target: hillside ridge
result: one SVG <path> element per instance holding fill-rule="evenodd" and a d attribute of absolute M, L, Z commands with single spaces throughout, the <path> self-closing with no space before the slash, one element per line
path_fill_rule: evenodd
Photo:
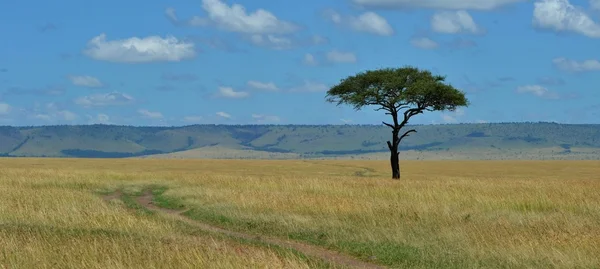
<path fill-rule="evenodd" d="M 17 127 L 11 126 L 0 126 L 0 155 L 6 157 L 74 157 L 97 158 L 156 157 L 178 156 L 182 158 L 307 158 L 362 158 L 368 156 L 379 156 L 387 152 L 386 142 L 391 134 L 388 127 L 380 125 L 196 125 L 166 127 L 158 126 L 94 125 L 65 125 Z M 406 126 L 406 130 L 416 129 L 417 133 L 405 138 L 400 145 L 405 158 L 438 159 L 458 158 L 481 159 L 600 159 L 600 124 L 565 124 L 541 123 L 474 123 Z"/>

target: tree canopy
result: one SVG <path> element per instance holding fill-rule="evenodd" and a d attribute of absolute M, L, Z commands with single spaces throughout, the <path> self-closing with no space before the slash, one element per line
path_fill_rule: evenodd
<path fill-rule="evenodd" d="M 442 111 L 446 110 L 453 111 L 460 106 L 467 106 L 469 102 L 463 92 L 444 82 L 446 76 L 434 75 L 429 71 L 409 66 L 399 68 L 388 68 L 363 72 L 343 79 L 340 83 L 332 87 L 327 93 L 326 100 L 333 103 L 350 105 L 359 110 L 366 106 L 378 106 L 377 110 L 385 110 L 387 114 L 392 116 L 393 123 L 382 123 L 392 129 L 392 140 L 386 142 L 391 153 L 390 159 L 394 178 L 400 178 L 398 145 L 401 141 L 411 133 L 417 133 L 414 129 L 406 131 L 400 136 L 400 131 L 408 122 L 410 118 L 425 111 Z"/>
<path fill-rule="evenodd" d="M 412 114 L 422 111 L 441 111 L 445 110 L 454 111 L 457 107 L 469 105 L 463 92 L 445 83 L 446 76 L 434 75 L 429 71 L 408 66 L 401 68 L 389 68 L 367 71 L 345 78 L 327 92 L 327 101 L 335 103 L 351 105 L 357 110 L 369 105 L 378 106 L 389 113 L 410 108 Z"/>

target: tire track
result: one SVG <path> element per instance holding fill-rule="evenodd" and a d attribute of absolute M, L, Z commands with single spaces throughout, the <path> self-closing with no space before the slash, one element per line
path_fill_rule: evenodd
<path fill-rule="evenodd" d="M 264 243 L 295 250 L 309 256 L 316 257 L 331 263 L 346 266 L 353 268 L 367 268 L 372 269 L 387 268 L 382 266 L 363 261 L 351 256 L 328 249 L 295 241 L 265 236 L 261 236 L 245 233 L 227 230 L 219 227 L 196 221 L 182 215 L 186 210 L 176 210 L 159 207 L 152 202 L 154 197 L 151 190 L 146 190 L 142 195 L 136 198 L 136 201 L 145 208 L 152 211 L 168 215 L 176 219 L 203 230 L 222 234 L 233 237 L 249 240 L 255 240 Z M 104 197 L 105 202 L 111 199 L 118 199 L 122 194 L 118 191 L 114 194 L 108 195 Z"/>

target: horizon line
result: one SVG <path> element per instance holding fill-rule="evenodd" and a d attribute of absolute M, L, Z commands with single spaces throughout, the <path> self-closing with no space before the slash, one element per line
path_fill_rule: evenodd
<path fill-rule="evenodd" d="M 72 127 L 87 126 L 100 126 L 123 127 L 146 128 L 180 128 L 198 126 L 288 126 L 302 126 L 313 127 L 336 126 L 362 126 L 387 127 L 382 124 L 350 124 L 346 123 L 340 124 L 268 124 L 228 124 L 218 123 L 220 124 L 213 123 L 181 125 L 126 125 L 112 124 L 95 123 L 91 124 L 65 124 L 43 125 L 0 125 L 0 128 L 28 128 L 51 127 L 63 127 L 68 126 Z M 569 123 L 549 122 L 539 121 L 537 122 L 496 122 L 476 123 L 472 122 L 466 123 L 447 123 L 413 124 L 408 124 L 405 126 L 439 126 L 462 125 L 489 125 L 512 124 L 546 124 L 569 125 L 600 125 L 600 123 Z"/>

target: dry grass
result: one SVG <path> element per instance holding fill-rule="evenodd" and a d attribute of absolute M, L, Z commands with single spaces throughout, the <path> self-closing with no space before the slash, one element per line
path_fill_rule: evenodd
<path fill-rule="evenodd" d="M 106 204 L 92 192 L 122 189 L 132 194 L 148 186 L 164 186 L 167 190 L 157 198 L 165 206 L 183 205 L 192 209 L 188 215 L 193 218 L 234 230 L 293 238 L 343 251 L 362 258 L 373 256 L 377 262 L 395 267 L 430 268 L 599 268 L 600 261 L 600 161 L 403 161 L 403 180 L 391 181 L 386 161 L 248 161 L 190 160 L 135 160 L 2 159 L 0 163 L 0 257 L 0 265 L 73 268 L 108 267 L 216 267 L 261 267 L 265 265 L 290 268 L 308 266 L 304 260 L 263 248 L 203 235 L 192 236 L 176 224 L 153 216 L 132 214 L 119 204 Z"/>

